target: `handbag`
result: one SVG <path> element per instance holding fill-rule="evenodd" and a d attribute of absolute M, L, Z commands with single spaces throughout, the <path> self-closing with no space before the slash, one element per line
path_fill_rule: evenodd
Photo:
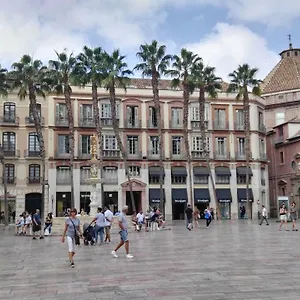
<path fill-rule="evenodd" d="M 74 223 L 71 218 L 69 218 L 73 225 L 74 226 L 75 234 L 74 239 L 75 237 L 75 245 L 80 245 L 80 238 L 77 232 L 76 227 Z"/>

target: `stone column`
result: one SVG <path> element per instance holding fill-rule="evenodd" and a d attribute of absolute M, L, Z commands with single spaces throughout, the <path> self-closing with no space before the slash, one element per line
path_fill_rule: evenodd
<path fill-rule="evenodd" d="M 80 169 L 79 169 L 75 167 L 73 170 L 74 188 L 74 204 L 76 209 L 80 212 L 81 209 L 80 204 Z"/>
<path fill-rule="evenodd" d="M 172 220 L 172 194 L 171 175 L 171 169 L 169 168 L 167 169 L 165 169 L 165 210 L 166 220 Z"/>

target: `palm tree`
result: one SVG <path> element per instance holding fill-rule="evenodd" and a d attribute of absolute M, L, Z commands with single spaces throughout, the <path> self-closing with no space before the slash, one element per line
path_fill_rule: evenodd
<path fill-rule="evenodd" d="M 9 226 L 8 213 L 8 208 L 7 189 L 7 179 L 5 175 L 5 169 L 4 171 L 5 166 L 3 146 L 1 144 L 0 146 L 0 162 L 2 166 L 3 179 L 4 195 L 4 210 L 5 226 Z M 2 68 L 0 64 L 0 96 L 5 97 L 8 95 L 9 86 L 7 82 L 7 69 Z"/>
<path fill-rule="evenodd" d="M 206 137 L 205 114 L 205 93 L 207 93 L 210 98 L 217 98 L 218 94 L 218 90 L 222 90 L 221 78 L 216 76 L 214 67 L 207 66 L 205 67 L 202 61 L 198 61 L 194 66 L 192 71 L 193 83 L 195 87 L 199 89 L 199 94 L 198 101 L 199 105 L 200 125 L 202 150 L 204 151 L 204 155 L 205 157 L 210 179 L 212 184 L 213 196 L 216 202 L 218 214 L 219 212 L 219 207 L 216 195 L 216 191 L 214 178 L 211 171 L 209 153 L 207 150 L 206 140 L 207 136 Z"/>
<path fill-rule="evenodd" d="M 136 65 L 135 70 L 142 71 L 142 77 L 151 77 L 152 90 L 153 94 L 155 108 L 157 116 L 157 124 L 159 139 L 159 150 L 160 158 L 159 156 L 160 174 L 159 180 L 160 188 L 160 198 L 161 210 L 164 216 L 165 211 L 164 194 L 163 186 L 164 178 L 164 170 L 163 161 L 164 157 L 163 152 L 163 143 L 162 122 L 160 106 L 159 89 L 159 80 L 161 75 L 165 75 L 168 67 L 169 67 L 172 57 L 171 55 L 166 55 L 166 45 L 161 45 L 159 46 L 157 41 L 153 40 L 151 44 L 145 44 L 140 46 L 140 50 L 137 54 L 137 56 L 142 62 Z"/>
<path fill-rule="evenodd" d="M 132 74 L 132 71 L 129 70 L 126 62 L 124 62 L 125 56 L 121 55 L 119 50 L 114 50 L 112 54 L 104 53 L 105 66 L 104 71 L 103 85 L 109 93 L 110 102 L 111 106 L 112 122 L 114 131 L 118 146 L 121 152 L 122 157 L 127 178 L 129 183 L 131 202 L 133 211 L 136 211 L 136 209 L 132 187 L 131 179 L 127 161 L 127 153 L 125 149 L 121 139 L 119 125 L 117 120 L 116 111 L 116 95 L 115 91 L 116 87 L 122 88 L 126 91 L 127 86 L 131 82 L 128 76 Z"/>
<path fill-rule="evenodd" d="M 98 159 L 99 159 L 100 178 L 102 178 L 103 158 L 102 128 L 101 126 L 100 117 L 98 95 L 98 89 L 101 85 L 103 77 L 103 50 L 99 47 L 92 49 L 84 45 L 83 52 L 78 55 L 77 59 L 77 63 L 74 70 L 75 84 L 78 84 L 84 87 L 87 83 L 92 85 L 93 114 L 94 121 L 98 140 L 99 155 Z M 102 187 L 101 191 L 103 197 L 103 183 L 101 182 Z"/>
<path fill-rule="evenodd" d="M 198 63 L 201 59 L 198 55 L 184 48 L 181 51 L 180 56 L 176 55 L 173 57 L 174 61 L 172 65 L 173 69 L 166 72 L 175 78 L 172 81 L 172 87 L 179 87 L 181 84 L 183 88 L 183 125 L 184 141 L 187 161 L 188 167 L 189 183 L 189 187 L 190 197 L 191 204 L 193 204 L 192 177 L 191 166 L 191 158 L 189 142 L 188 129 L 188 121 L 189 109 L 190 95 L 193 90 L 193 82 L 192 73 L 194 65 Z"/>
<path fill-rule="evenodd" d="M 77 62 L 73 54 L 68 55 L 65 49 L 65 51 L 61 53 L 55 52 L 57 56 L 57 60 L 50 60 L 49 63 L 50 70 L 49 74 L 52 81 L 52 89 L 58 94 L 64 94 L 65 102 L 66 106 L 68 123 L 69 129 L 69 141 L 70 163 L 71 189 L 71 207 L 75 207 L 74 194 L 74 180 L 73 175 L 74 153 L 74 148 L 75 144 L 74 133 L 75 135 L 73 112 L 71 95 L 72 93 L 71 84 L 72 76 L 75 66 Z"/>
<path fill-rule="evenodd" d="M 28 97 L 30 105 L 30 113 L 32 116 L 39 143 L 41 160 L 42 160 L 42 201 L 41 205 L 42 217 L 45 213 L 44 209 L 45 205 L 45 193 L 46 171 L 46 159 L 45 146 L 43 134 L 43 128 L 41 120 L 41 115 L 36 100 L 36 96 L 46 97 L 46 93 L 50 92 L 49 82 L 47 78 L 47 67 L 39 60 L 35 60 L 28 55 L 24 55 L 19 62 L 12 63 L 12 70 L 9 74 L 9 79 L 11 83 L 11 88 L 14 90 L 18 90 L 18 95 L 21 101 L 22 100 Z"/>
<path fill-rule="evenodd" d="M 249 213 L 251 210 L 249 200 L 249 185 L 250 173 L 249 175 L 251 154 L 250 149 L 250 110 L 249 93 L 248 88 L 250 88 L 253 94 L 259 96 L 261 95 L 260 83 L 261 85 L 262 81 L 255 78 L 258 71 L 258 68 L 251 68 L 248 64 L 238 65 L 238 68 L 228 75 L 231 79 L 231 82 L 228 88 L 228 92 L 233 93 L 237 93 L 236 99 L 239 101 L 242 97 L 243 101 L 244 118 L 245 134 L 245 143 L 246 165 L 246 197 L 248 209 Z M 252 213 L 250 217 L 252 218 Z"/>

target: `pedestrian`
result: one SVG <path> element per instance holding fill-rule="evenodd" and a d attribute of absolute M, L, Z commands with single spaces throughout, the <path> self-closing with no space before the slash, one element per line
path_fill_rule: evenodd
<path fill-rule="evenodd" d="M 70 216 L 66 219 L 64 232 L 62 237 L 62 241 L 64 244 L 66 235 L 67 237 L 68 253 L 68 257 L 70 262 L 71 268 L 75 268 L 74 261 L 75 249 L 75 245 L 81 244 L 80 243 L 79 238 L 82 237 L 82 232 L 80 226 L 80 221 L 76 216 L 78 211 L 74 208 L 70 210 Z"/>
<path fill-rule="evenodd" d="M 186 228 L 189 230 L 191 230 L 192 226 L 193 218 L 193 211 L 190 204 L 188 204 L 187 207 L 186 212 L 185 210 L 186 216 Z"/>
<path fill-rule="evenodd" d="M 298 231 L 298 229 L 296 227 L 297 216 L 296 203 L 294 202 L 292 202 L 292 206 L 290 210 L 290 216 L 292 223 L 292 230 L 294 231 Z"/>
<path fill-rule="evenodd" d="M 137 217 L 137 231 L 141 231 L 142 229 L 143 224 L 145 224 L 145 217 L 142 210 L 137 214 L 136 219 Z"/>
<path fill-rule="evenodd" d="M 266 221 L 266 225 L 269 225 L 267 218 L 267 210 L 264 205 L 262 205 L 261 220 L 260 224 L 261 226 L 264 220 Z"/>
<path fill-rule="evenodd" d="M 111 235 L 110 233 L 113 220 L 113 214 L 111 210 L 107 207 L 105 207 L 105 213 L 104 211 L 105 221 L 105 242 L 111 243 Z"/>
<path fill-rule="evenodd" d="M 39 231 L 40 235 L 40 239 L 43 239 L 42 232 L 41 222 L 40 211 L 39 209 L 36 209 L 36 213 L 33 216 L 32 220 L 33 228 L 32 226 L 33 236 L 34 241 Z"/>
<path fill-rule="evenodd" d="M 196 205 L 194 208 L 193 214 L 194 218 L 194 223 L 196 223 L 198 227 L 200 227 L 198 219 L 199 221 L 200 217 L 200 212 L 198 208 L 197 207 Z"/>
<path fill-rule="evenodd" d="M 204 212 L 205 217 L 206 221 L 206 227 L 209 228 L 212 218 L 211 216 L 211 212 L 209 207 L 207 207 L 207 208 Z"/>
<path fill-rule="evenodd" d="M 126 215 L 128 211 L 128 206 L 123 206 L 122 211 L 119 216 L 119 222 L 118 222 L 120 230 L 119 232 L 121 240 L 120 241 L 116 248 L 110 253 L 114 256 L 113 257 L 117 258 L 118 257 L 117 252 L 123 245 L 125 245 L 126 257 L 126 258 L 130 259 L 134 257 L 130 254 L 129 253 L 129 249 L 128 230 L 128 224 L 127 220 Z"/>
<path fill-rule="evenodd" d="M 288 231 L 287 222 L 287 212 L 285 204 L 282 204 L 279 211 L 280 218 L 280 222 L 279 231 L 281 231 L 281 228 L 283 224 L 285 224 L 286 230 L 287 231 Z"/>
<path fill-rule="evenodd" d="M 44 230 L 44 235 L 46 236 L 51 235 L 51 233 L 53 221 L 52 213 L 51 212 L 49 213 L 48 214 L 46 218 Z"/>
<path fill-rule="evenodd" d="M 96 246 L 98 239 L 99 234 L 100 236 L 100 245 L 102 245 L 104 240 L 104 235 L 105 221 L 105 217 L 102 211 L 102 209 L 100 206 L 98 209 L 98 214 L 97 212 L 95 219 L 94 217 L 93 222 L 97 222 L 96 223 L 94 230 L 94 238 L 95 244 Z"/>

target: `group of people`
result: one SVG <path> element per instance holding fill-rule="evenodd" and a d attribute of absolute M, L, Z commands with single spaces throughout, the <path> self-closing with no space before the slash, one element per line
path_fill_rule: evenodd
<path fill-rule="evenodd" d="M 280 219 L 279 231 L 281 231 L 282 225 L 285 224 L 286 231 L 289 231 L 287 224 L 288 219 L 289 217 L 292 222 L 292 231 L 298 231 L 296 224 L 296 223 L 298 216 L 298 215 L 295 202 L 292 202 L 292 204 L 290 210 L 287 209 L 285 204 L 282 204 L 279 211 Z"/>
<path fill-rule="evenodd" d="M 189 231 L 190 230 L 193 228 L 193 220 L 198 227 L 200 227 L 199 220 L 201 217 L 199 209 L 195 206 L 193 211 L 190 204 L 189 203 L 185 212 L 186 216 L 186 227 Z M 206 221 L 206 227 L 209 228 L 213 218 L 213 209 L 208 206 L 204 211 L 204 218 Z"/>

